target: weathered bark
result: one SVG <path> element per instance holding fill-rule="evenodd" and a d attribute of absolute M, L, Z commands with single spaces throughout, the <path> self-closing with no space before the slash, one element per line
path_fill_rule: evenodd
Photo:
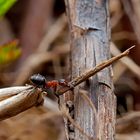
<path fill-rule="evenodd" d="M 67 0 L 64 2 L 66 3 L 67 13 L 69 21 L 71 36 L 71 77 L 72 79 L 78 76 L 87 70 L 94 67 L 96 65 L 109 58 L 110 56 L 109 44 L 110 36 L 109 16 L 108 9 L 108 0 Z M 89 85 L 86 83 L 84 83 L 79 86 L 75 88 L 74 93 L 69 99 L 73 98 L 72 96 L 74 95 L 74 120 L 83 128 L 86 133 L 95 139 L 97 138 L 100 140 L 113 140 L 114 138 L 115 119 L 116 103 L 115 95 L 113 93 L 113 88 L 111 70 L 111 66 L 103 70 L 93 77 L 89 78 Z M 91 109 L 87 102 L 81 97 L 79 93 L 80 89 L 84 89 L 84 90 L 88 91 L 88 96 L 92 101 L 96 109 L 97 113 Z M 88 138 L 83 135 L 75 127 L 74 132 L 74 139 L 76 140 L 80 139 L 81 140 L 85 140 Z M 65 97 L 67 101 L 68 99 L 67 95 Z M 70 132 L 69 135 L 70 137 Z"/>

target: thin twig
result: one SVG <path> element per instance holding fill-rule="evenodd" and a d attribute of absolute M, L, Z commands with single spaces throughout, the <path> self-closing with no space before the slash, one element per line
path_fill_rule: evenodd
<path fill-rule="evenodd" d="M 64 29 L 66 27 L 67 23 L 66 17 L 63 13 L 51 27 L 50 29 L 46 34 L 42 40 L 40 44 L 38 49 L 36 50 L 39 52 L 41 52 L 48 51 L 51 43 L 54 42 L 54 41 L 60 34 Z"/>
<path fill-rule="evenodd" d="M 96 109 L 93 103 L 89 97 L 88 98 L 87 91 L 80 89 L 79 93 L 81 94 L 83 99 L 86 101 L 87 101 L 87 102 L 90 106 L 94 112 L 96 115 L 97 113 Z"/>
<path fill-rule="evenodd" d="M 95 106 L 90 98 L 88 97 L 87 92 L 86 90 L 80 89 L 79 92 L 82 96 L 82 97 L 86 102 L 87 100 L 87 102 L 92 109 L 95 115 L 95 120 L 97 124 L 97 126 L 94 131 L 97 132 L 98 130 L 97 131 L 98 127 L 98 123 L 99 125 L 98 120 L 97 116 L 98 116 Z"/>
<path fill-rule="evenodd" d="M 78 77 L 77 77 L 68 83 L 69 87 L 63 88 L 65 89 L 61 88 L 57 91 L 58 95 L 62 95 L 63 94 L 69 90 L 72 89 L 79 84 L 85 81 L 90 77 L 94 75 L 98 72 L 101 71 L 101 70 L 115 62 L 121 58 L 129 54 L 130 50 L 136 46 L 133 46 L 131 47 L 122 53 L 116 56 L 111 58 L 112 59 L 107 60 L 96 66 L 90 70 L 89 70 Z"/>
<path fill-rule="evenodd" d="M 87 134 L 88 133 L 84 132 L 84 130 L 77 124 L 75 122 L 70 115 L 67 110 L 66 107 L 63 106 L 65 105 L 61 106 L 61 110 L 63 115 L 68 118 L 72 125 L 77 129 L 90 140 L 97 140 L 95 139 Z"/>

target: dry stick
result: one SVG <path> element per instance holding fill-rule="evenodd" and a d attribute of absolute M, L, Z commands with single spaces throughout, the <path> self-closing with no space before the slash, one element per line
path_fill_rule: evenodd
<path fill-rule="evenodd" d="M 114 57 L 113 57 L 110 59 L 103 62 L 92 69 L 84 73 L 78 77 L 77 77 L 68 83 L 69 87 L 68 87 L 64 89 L 65 88 L 60 88 L 58 91 L 58 95 L 62 95 L 63 94 L 74 87 L 86 80 L 90 77 L 94 75 L 98 72 L 105 68 L 106 67 L 110 65 L 114 62 L 115 62 L 121 58 L 129 54 L 130 50 L 136 46 L 133 46 L 131 47 L 122 53 Z"/>
<path fill-rule="evenodd" d="M 65 106 L 63 104 L 60 109 L 60 111 L 56 110 L 56 112 L 49 114 L 49 117 L 47 113 L 47 115 L 45 114 L 44 116 L 43 114 L 41 118 L 45 118 L 46 120 L 46 116 L 48 120 L 48 118 L 52 118 L 53 116 L 57 116 L 61 115 L 67 118 L 68 118 L 72 125 L 76 128 L 84 135 L 90 140 L 97 140 L 95 139 L 94 139 L 84 132 L 84 130 L 77 124 L 75 122 L 70 115 L 67 110 Z M 49 108 L 47 106 L 44 107 Z"/>
<path fill-rule="evenodd" d="M 86 101 L 87 101 L 87 102 L 90 106 L 94 112 L 96 115 L 97 113 L 96 109 L 93 103 L 89 97 L 88 98 L 87 91 L 85 90 L 80 89 L 79 93 L 81 94 L 83 99 Z"/>
<path fill-rule="evenodd" d="M 0 103 L 0 121 L 11 117 L 16 115 L 32 107 L 41 104 L 43 100 L 42 96 L 41 92 L 42 93 L 39 89 L 32 87 L 25 87 L 27 89 L 23 89 L 24 87 L 21 87 L 21 90 L 20 87 L 16 88 L 15 90 L 15 92 L 13 87 L 11 87 L 11 96 L 9 97 L 10 94 L 9 93 L 10 88 L 6 89 L 0 89 L 2 91 L 7 90 L 7 94 L 5 93 L 3 97 L 7 98 L 3 100 Z"/>
<path fill-rule="evenodd" d="M 90 98 L 88 97 L 87 92 L 86 90 L 80 89 L 79 92 L 82 96 L 82 97 L 86 102 L 87 100 L 88 105 L 89 104 L 93 111 L 96 115 L 95 114 L 96 118 L 95 116 L 95 120 L 97 123 L 98 126 L 97 112 L 95 106 Z M 97 128 L 99 127 L 96 127 L 94 131 L 97 132 L 98 131 Z"/>
<path fill-rule="evenodd" d="M 63 104 L 60 108 L 60 112 L 59 110 L 55 110 L 55 114 L 54 112 L 53 115 L 51 115 L 48 117 L 48 114 L 47 117 L 48 118 L 52 117 L 52 116 L 61 115 L 68 118 L 72 125 L 76 128 L 89 139 L 92 140 L 90 139 L 94 140 L 96 140 L 92 138 L 87 134 L 86 134 L 82 128 L 77 124 L 75 122 L 70 115 L 67 110 L 65 106 Z M 91 102 L 90 104 L 92 107 L 93 109 L 94 107 L 93 108 L 94 105 L 92 103 L 89 98 L 88 97 L 84 97 L 89 99 L 86 100 L 89 102 Z M 46 105 L 47 103 L 46 104 L 45 102 L 45 107 L 48 108 L 48 105 Z M 86 92 L 87 91 L 82 91 L 81 89 L 80 94 L 82 92 Z M 46 114 L 45 113 L 44 118 L 46 118 Z M 81 94 L 83 95 L 84 93 Z M 86 96 L 85 94 L 84 96 Z"/>
<path fill-rule="evenodd" d="M 31 86 L 15 86 L 17 87 L 12 87 L 4 88 L 0 89 L 0 101 L 4 100 L 11 97 L 21 93 L 24 91 L 29 89 L 33 87 Z"/>
<path fill-rule="evenodd" d="M 95 139 L 87 134 L 88 133 L 85 133 L 83 129 L 77 124 L 75 122 L 70 115 L 67 110 L 66 107 L 62 106 L 61 105 L 61 110 L 63 115 L 68 118 L 72 125 L 76 128 L 84 135 L 90 140 L 97 140 Z"/>
<path fill-rule="evenodd" d="M 57 38 L 64 29 L 66 27 L 67 23 L 67 22 L 66 18 L 64 14 L 62 14 L 58 19 L 50 28 L 50 29 L 43 38 L 40 44 L 38 49 L 36 50 L 39 52 L 41 52 L 48 51 L 51 43 Z"/>

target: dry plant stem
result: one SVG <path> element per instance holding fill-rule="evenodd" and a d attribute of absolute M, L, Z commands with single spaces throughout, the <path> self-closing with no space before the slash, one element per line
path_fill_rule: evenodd
<path fill-rule="evenodd" d="M 85 101 L 87 101 L 87 102 L 91 107 L 95 114 L 97 114 L 97 113 L 96 109 L 94 105 L 90 99 L 87 94 L 87 91 L 80 89 L 79 93 L 80 93 Z"/>
<path fill-rule="evenodd" d="M 71 71 L 71 79 L 75 79 L 68 84 L 72 87 L 76 86 L 90 77 L 90 82 L 89 87 L 85 90 L 88 90 L 88 95 L 89 97 L 95 105 L 98 114 L 94 113 L 95 112 L 91 113 L 91 109 L 90 106 L 87 106 L 85 101 L 80 99 L 82 98 L 79 95 L 79 89 L 83 87 L 83 89 L 85 84 L 82 84 L 74 89 L 74 94 L 69 95 L 65 93 L 65 100 L 67 104 L 67 99 L 71 99 L 74 104 L 74 116 L 75 122 L 83 128 L 86 133 L 95 138 L 99 138 L 101 140 L 114 139 L 115 127 L 115 108 L 116 106 L 115 97 L 113 93 L 113 86 L 112 79 L 111 66 L 101 71 L 100 70 L 110 65 L 106 63 L 102 63 L 103 61 L 108 59 L 110 56 L 109 44 L 110 36 L 109 12 L 108 7 L 108 0 L 99 1 L 79 0 L 72 1 L 70 0 L 65 0 L 66 3 L 67 13 L 69 21 L 69 26 L 71 30 L 71 53 L 70 57 L 71 63 L 70 61 Z M 74 134 L 76 139 L 86 140 L 87 138 L 83 136 L 75 129 Z M 95 120 L 97 116 L 100 123 L 99 126 Z M 67 128 L 68 134 L 71 134 L 69 128 Z M 93 77 L 91 77 L 95 74 L 97 74 Z M 98 66 L 94 68 L 97 64 Z"/>
<path fill-rule="evenodd" d="M 67 24 L 66 18 L 64 14 L 62 14 L 58 19 L 51 27 L 50 29 L 46 34 L 42 40 L 40 44 L 38 49 L 36 50 L 39 52 L 41 52 L 48 51 L 51 43 L 57 38 L 64 29 L 66 26 L 66 22 Z"/>
<path fill-rule="evenodd" d="M 131 49 L 135 46 L 133 46 L 127 50 L 119 55 L 110 59 L 105 61 L 98 65 L 94 68 L 90 70 L 87 72 L 86 72 L 80 76 L 76 78 L 73 80 L 72 81 L 70 84 L 75 85 L 77 85 L 82 82 L 86 80 L 90 77 L 92 76 L 101 70 L 110 65 L 114 62 L 123 57 L 127 55 L 128 55 L 128 54 L 130 50 Z"/>
<path fill-rule="evenodd" d="M 128 55 L 131 49 L 135 47 L 136 46 L 133 46 L 131 47 L 122 53 L 116 56 L 111 58 L 111 59 L 105 61 L 93 68 L 94 69 L 89 70 L 78 77 L 77 77 L 68 83 L 70 86 L 71 87 L 64 88 L 66 89 L 62 91 L 62 89 L 60 89 L 61 92 L 58 91 L 59 95 L 60 95 L 66 92 L 76 86 L 84 81 L 85 81 L 90 77 L 94 75 L 98 72 L 105 68 L 106 67 L 110 65 L 123 57 Z"/>
<path fill-rule="evenodd" d="M 84 135 L 90 140 L 95 140 L 95 139 L 91 137 L 87 134 L 86 134 L 82 128 L 77 124 L 75 122 L 70 115 L 67 110 L 66 107 L 62 106 L 61 105 L 61 109 L 63 116 L 64 116 L 69 119 L 69 120 L 74 127 L 76 128 Z"/>
<path fill-rule="evenodd" d="M 34 87 L 30 88 L 29 88 L 25 90 L 24 91 L 22 86 L 20 90 L 20 86 L 18 90 L 16 89 L 17 91 L 16 95 L 10 97 L 6 99 L 1 101 L 0 104 L 0 120 L 3 120 L 16 115 L 32 107 L 37 105 L 43 101 L 42 95 L 40 90 L 38 89 L 32 88 Z M 21 92 L 17 92 L 20 91 L 21 90 Z M 13 90 L 13 87 L 12 88 Z M 11 92 L 12 94 L 12 91 Z"/>
<path fill-rule="evenodd" d="M 82 128 L 77 124 L 75 122 L 70 115 L 67 110 L 65 106 L 63 104 L 60 109 L 60 111 L 56 110 L 55 112 L 48 114 L 48 113 L 44 115 L 42 115 L 41 120 L 43 118 L 47 119 L 46 118 L 48 119 L 53 117 L 54 116 L 60 116 L 61 115 L 69 119 L 69 120 L 73 126 L 77 129 L 90 140 L 96 140 L 92 138 L 87 134 L 86 134 Z M 46 105 L 44 106 L 47 108 L 48 108 Z"/>
<path fill-rule="evenodd" d="M 85 90 L 80 89 L 79 92 L 82 96 L 82 97 L 86 102 L 87 100 L 88 105 L 89 104 L 93 111 L 96 115 L 95 114 L 96 118 L 95 116 L 95 120 L 97 123 L 97 125 L 99 124 L 97 115 L 99 114 L 97 112 L 95 106 L 89 97 L 88 98 L 87 91 Z M 97 126 L 95 129 L 94 131 L 97 132 L 99 130 L 96 130 L 100 127 Z"/>
<path fill-rule="evenodd" d="M 22 91 L 27 90 L 33 87 L 29 86 L 16 86 L 18 87 L 14 87 L 4 88 L 0 89 L 0 101 L 15 95 L 22 93 Z"/>

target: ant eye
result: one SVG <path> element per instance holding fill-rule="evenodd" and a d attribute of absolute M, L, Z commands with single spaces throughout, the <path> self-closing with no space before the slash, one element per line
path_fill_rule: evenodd
<path fill-rule="evenodd" d="M 64 79 L 59 79 L 58 82 L 60 85 L 65 86 L 67 85 L 67 81 Z"/>
<path fill-rule="evenodd" d="M 58 82 L 61 83 L 65 83 L 65 79 L 59 79 Z"/>

